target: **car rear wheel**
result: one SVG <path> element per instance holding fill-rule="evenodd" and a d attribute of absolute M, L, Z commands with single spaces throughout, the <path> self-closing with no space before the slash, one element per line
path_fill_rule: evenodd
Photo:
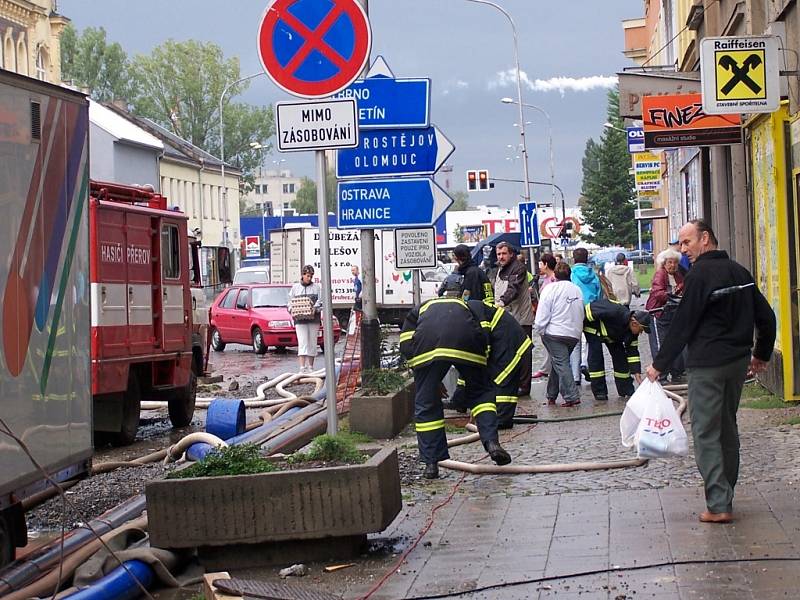
<path fill-rule="evenodd" d="M 252 346 L 255 353 L 262 355 L 266 353 L 268 348 L 264 343 L 262 331 L 259 327 L 255 327 L 253 331 L 252 336 Z"/>
<path fill-rule="evenodd" d="M 211 345 L 214 350 L 220 352 L 224 351 L 226 344 L 222 339 L 219 331 L 217 328 L 213 328 L 211 338 Z"/>

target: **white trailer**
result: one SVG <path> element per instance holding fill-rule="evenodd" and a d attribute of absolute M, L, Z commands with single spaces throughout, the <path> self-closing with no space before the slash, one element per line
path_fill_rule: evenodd
<path fill-rule="evenodd" d="M 0 225 L 0 328 L 2 335 L 0 346 L 0 430 L 7 429 L 22 440 L 32 456 L 8 433 L 0 433 L 0 566 L 13 559 L 15 548 L 26 544 L 27 533 L 22 501 L 47 487 L 46 476 L 60 482 L 88 472 L 92 451 L 92 407 L 90 369 L 90 311 L 88 207 L 88 103 L 85 95 L 0 69 L 0 212 L 6 225 Z M 43 469 L 34 466 L 33 458 Z"/>
<path fill-rule="evenodd" d="M 376 266 L 376 298 L 380 322 L 400 324 L 413 305 L 412 279 L 410 270 L 399 271 L 394 268 L 395 259 L 394 232 L 390 230 L 374 230 Z M 315 279 L 319 282 L 321 265 L 320 255 L 319 230 L 314 227 L 271 231 L 270 235 L 271 283 L 293 283 L 299 280 L 302 266 L 308 263 L 316 268 Z M 347 311 L 353 306 L 354 296 L 351 269 L 353 265 L 361 267 L 360 253 L 361 249 L 360 231 L 331 228 L 329 232 L 331 259 L 332 298 L 335 311 Z M 421 297 L 423 302 L 436 296 L 439 285 L 439 281 L 422 281 Z"/>

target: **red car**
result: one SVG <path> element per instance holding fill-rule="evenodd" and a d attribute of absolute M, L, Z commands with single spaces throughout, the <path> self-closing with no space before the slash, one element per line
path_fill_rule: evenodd
<path fill-rule="evenodd" d="M 245 284 L 231 287 L 223 291 L 214 302 L 210 310 L 211 344 L 214 351 L 223 351 L 227 343 L 250 344 L 257 355 L 266 353 L 269 345 L 281 350 L 289 346 L 297 347 L 297 339 L 292 319 L 287 309 L 291 285 L 253 284 Z M 334 340 L 338 341 L 341 335 L 341 327 L 336 317 L 333 316 Z M 318 343 L 324 352 L 322 327 L 319 328 Z"/>

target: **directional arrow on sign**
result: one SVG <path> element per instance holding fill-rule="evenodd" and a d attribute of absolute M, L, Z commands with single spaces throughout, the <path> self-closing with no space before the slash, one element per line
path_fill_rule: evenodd
<path fill-rule="evenodd" d="M 375 176 L 400 175 L 434 175 L 456 148 L 435 125 L 424 129 L 385 129 L 361 132 L 358 148 L 339 150 L 337 164 L 337 177 L 341 179 Z"/>
<path fill-rule="evenodd" d="M 391 229 L 399 227 L 430 226 L 446 211 L 453 201 L 442 188 L 429 178 L 408 178 L 404 179 L 381 179 L 338 182 L 338 228 L 375 229 Z"/>

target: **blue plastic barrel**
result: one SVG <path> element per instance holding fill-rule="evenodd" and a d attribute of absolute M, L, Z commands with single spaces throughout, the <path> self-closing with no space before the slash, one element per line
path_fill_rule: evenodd
<path fill-rule="evenodd" d="M 244 400 L 239 399 L 216 398 L 211 402 L 207 411 L 206 432 L 216 436 L 223 440 L 227 440 L 241 434 L 245 431 L 246 423 L 246 412 Z"/>

